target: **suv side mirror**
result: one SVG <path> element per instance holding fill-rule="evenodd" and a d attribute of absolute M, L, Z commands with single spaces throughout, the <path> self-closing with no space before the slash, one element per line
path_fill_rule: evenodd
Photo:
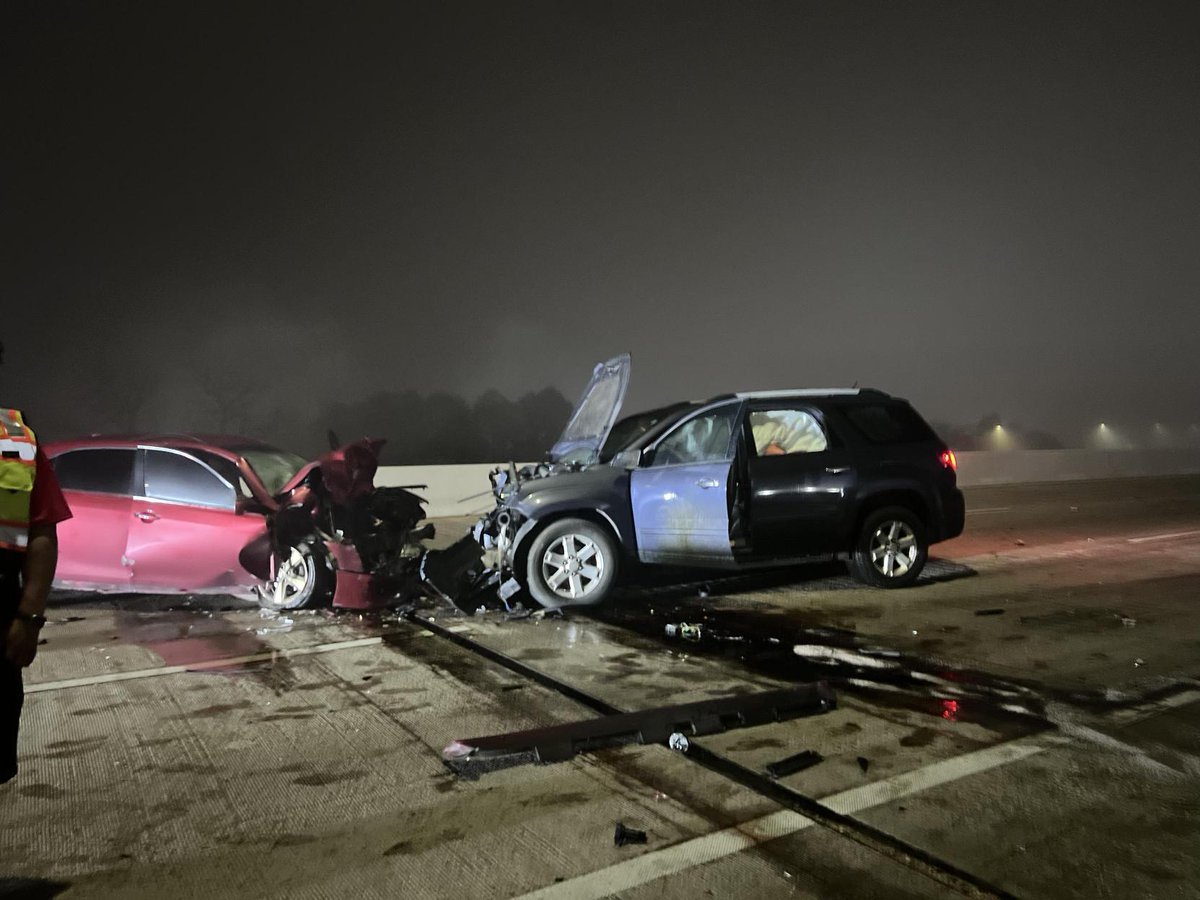
<path fill-rule="evenodd" d="M 611 461 L 610 465 L 614 467 L 629 469 L 637 469 L 642 460 L 642 451 L 638 449 L 631 449 L 622 451 L 615 455 Z"/>

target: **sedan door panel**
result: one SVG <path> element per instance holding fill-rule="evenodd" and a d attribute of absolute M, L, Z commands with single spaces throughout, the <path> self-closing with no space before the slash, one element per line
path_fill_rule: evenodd
<path fill-rule="evenodd" d="M 142 454 L 144 481 L 142 496 L 135 497 L 126 554 L 133 568 L 133 586 L 139 590 L 160 589 L 181 590 L 250 587 L 259 581 L 238 560 L 245 547 L 265 533 L 265 518 L 259 514 L 235 512 L 235 489 L 209 467 L 188 454 L 145 448 Z"/>
<path fill-rule="evenodd" d="M 64 587 L 118 589 L 130 586 L 131 573 L 125 562 L 126 543 L 132 516 L 132 500 L 130 496 L 70 490 L 63 490 L 73 516 L 57 525 L 59 553 L 54 584 Z"/>

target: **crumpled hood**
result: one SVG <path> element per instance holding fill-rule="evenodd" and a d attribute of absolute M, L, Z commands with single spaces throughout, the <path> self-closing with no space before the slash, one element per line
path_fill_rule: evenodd
<path fill-rule="evenodd" d="M 296 488 L 316 468 L 320 467 L 324 485 L 334 503 L 342 506 L 350 499 L 364 495 L 374 490 L 373 480 L 377 470 L 381 448 L 387 441 L 379 438 L 362 438 L 323 455 L 302 467 L 281 489 L 280 494 L 286 494 Z"/>

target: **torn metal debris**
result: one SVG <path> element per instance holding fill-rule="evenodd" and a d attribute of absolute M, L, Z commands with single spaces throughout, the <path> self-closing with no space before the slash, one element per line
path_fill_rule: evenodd
<path fill-rule="evenodd" d="M 665 744 L 676 735 L 684 739 L 682 750 L 687 748 L 687 736 L 698 736 L 823 713 L 836 707 L 836 696 L 827 683 L 821 682 L 757 693 L 662 707 L 512 733 L 456 740 L 443 750 L 443 762 L 460 777 L 476 778 L 485 772 L 533 762 L 545 764 L 564 761 L 579 753 L 628 744 Z"/>

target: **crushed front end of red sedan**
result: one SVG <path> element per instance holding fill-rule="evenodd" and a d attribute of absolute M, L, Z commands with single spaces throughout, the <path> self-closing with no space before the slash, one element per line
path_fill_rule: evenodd
<path fill-rule="evenodd" d="M 173 435 L 96 436 L 46 447 L 76 516 L 61 528 L 57 587 L 112 592 L 173 593 L 225 593 L 255 598 L 265 607 L 281 610 L 328 604 L 349 609 L 370 609 L 409 601 L 432 591 L 422 579 L 423 564 L 440 556 L 421 542 L 433 536 L 433 524 L 425 522 L 424 500 L 407 488 L 373 486 L 383 440 L 367 438 L 340 447 L 311 462 L 251 439 L 227 436 Z"/>
<path fill-rule="evenodd" d="M 361 610 L 378 607 L 423 594 L 420 575 L 421 563 L 428 551 L 421 542 L 434 536 L 434 524 L 426 522 L 422 498 L 406 488 L 373 486 L 383 440 L 366 438 L 334 450 L 298 471 L 281 493 L 271 499 L 275 509 L 267 515 L 273 570 L 266 573 L 266 585 L 260 590 L 262 605 L 283 610 L 330 600 L 334 606 Z M 294 600 L 311 591 L 312 597 L 300 605 Z"/>

